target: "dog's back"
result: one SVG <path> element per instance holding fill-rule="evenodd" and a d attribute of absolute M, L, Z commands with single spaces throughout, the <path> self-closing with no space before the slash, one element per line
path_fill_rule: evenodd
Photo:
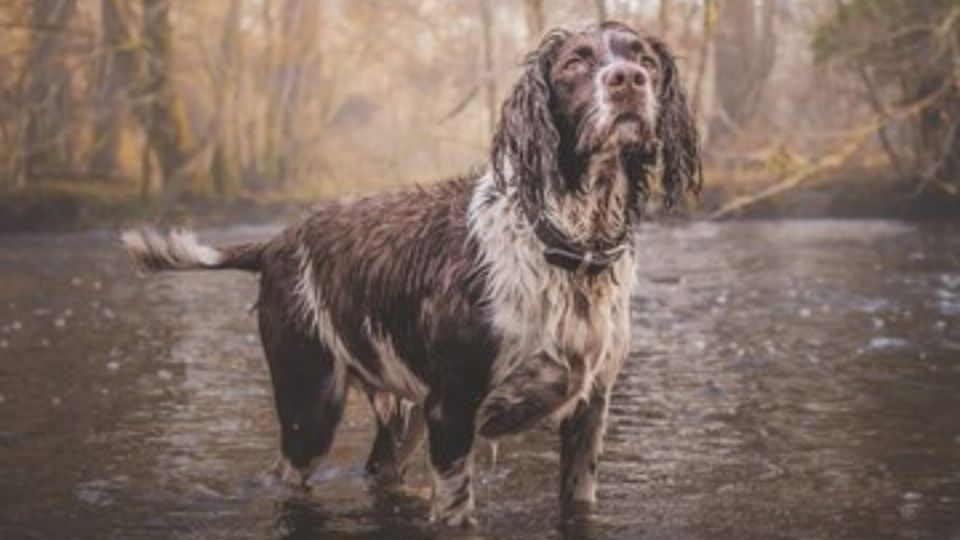
<path fill-rule="evenodd" d="M 377 413 L 382 437 L 397 439 L 371 453 L 368 468 L 391 468 L 402 475 L 404 446 L 411 423 L 411 409 L 400 404 L 423 404 L 429 387 L 460 388 L 465 401 L 477 401 L 488 380 L 495 347 L 487 323 L 482 316 L 483 277 L 475 244 L 468 232 L 467 213 L 477 176 L 471 176 L 435 185 L 341 201 L 323 202 L 306 218 L 265 243 L 215 247 L 200 244 L 191 232 L 173 232 L 164 236 L 149 229 L 123 233 L 125 246 L 140 266 L 150 271 L 173 270 L 240 269 L 262 274 L 257 308 L 261 338 L 270 368 L 282 434 L 281 476 L 302 483 L 328 449 L 340 419 L 348 386 L 364 389 Z M 406 429 L 389 431 L 398 420 Z"/>

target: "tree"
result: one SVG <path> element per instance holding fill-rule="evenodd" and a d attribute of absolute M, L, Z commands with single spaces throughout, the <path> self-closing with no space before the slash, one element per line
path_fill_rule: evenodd
<path fill-rule="evenodd" d="M 729 141 L 752 117 L 756 111 L 763 90 L 772 70 L 776 56 L 776 35 L 775 31 L 777 0 L 763 0 L 762 26 L 757 25 L 756 0 L 721 0 L 714 41 L 715 85 L 718 110 L 710 131 L 713 142 L 719 144 Z"/>
<path fill-rule="evenodd" d="M 298 116 L 309 95 L 305 90 L 314 70 L 318 70 L 321 59 L 318 53 L 321 2 L 317 0 L 284 0 L 279 3 L 279 25 L 274 23 L 269 1 L 264 4 L 264 22 L 269 34 L 278 29 L 279 34 L 272 37 L 266 54 L 268 62 L 267 70 L 270 74 L 266 127 L 266 146 L 262 174 L 274 179 L 282 185 L 298 181 L 299 171 L 297 167 L 303 151 L 303 141 L 298 130 L 300 120 Z"/>
<path fill-rule="evenodd" d="M 165 198 L 169 200 L 176 198 L 205 199 L 212 194 L 212 185 L 209 173 L 198 164 L 200 149 L 196 143 L 182 102 L 171 79 L 172 67 L 172 28 L 170 22 L 170 0 L 144 0 L 143 7 L 144 46 L 141 55 L 143 64 L 141 80 L 137 91 L 138 115 L 146 133 L 149 146 L 156 158 L 162 175 Z"/>
<path fill-rule="evenodd" d="M 663 39 L 669 42 L 671 38 L 672 30 L 672 21 L 674 5 L 673 0 L 660 0 L 659 12 L 658 15 L 659 33 Z"/>
<path fill-rule="evenodd" d="M 594 5 L 597 22 L 601 22 L 608 20 L 608 13 L 605 0 L 594 0 Z"/>
<path fill-rule="evenodd" d="M 29 109 L 24 143 L 24 177 L 31 179 L 54 170 L 61 170 L 70 166 L 73 158 L 68 130 L 69 120 L 72 115 L 72 81 L 71 72 L 66 60 L 66 54 L 69 46 L 67 26 L 76 10 L 75 0 L 34 0 L 32 12 L 32 29 L 29 61 L 31 76 L 28 91 Z"/>
<path fill-rule="evenodd" d="M 528 40 L 531 45 L 535 45 L 543 32 L 545 27 L 545 19 L 544 4 L 543 0 L 523 0 L 524 13 L 527 28 Z"/>
<path fill-rule="evenodd" d="M 483 56 L 482 67 L 484 72 L 482 77 L 487 113 L 488 132 L 492 134 L 496 127 L 499 101 L 497 97 L 496 86 L 496 68 L 494 52 L 494 15 L 491 0 L 479 0 L 478 4 L 483 46 Z"/>
<path fill-rule="evenodd" d="M 101 22 L 102 30 L 100 59 L 94 98 L 94 139 L 88 167 L 91 175 L 95 177 L 114 176 L 117 170 L 117 155 L 128 113 L 126 100 L 137 71 L 137 43 L 133 25 L 133 15 L 130 4 L 123 0 L 101 0 Z"/>
<path fill-rule="evenodd" d="M 919 191 L 934 186 L 951 195 L 960 195 L 960 81 L 956 68 L 960 63 L 960 5 L 954 0 L 853 0 L 838 5 L 832 15 L 818 28 L 814 42 L 814 49 L 818 63 L 838 65 L 857 76 L 867 101 L 881 118 L 905 117 L 903 121 L 891 122 L 901 128 L 891 135 L 889 131 L 879 133 L 893 164 L 902 159 L 909 160 L 909 165 L 902 166 L 903 172 L 915 171 L 919 181 Z M 906 110 L 912 114 L 896 114 Z"/>
<path fill-rule="evenodd" d="M 216 193 L 222 199 L 230 199 L 239 188 L 240 179 L 239 166 L 240 155 L 237 149 L 236 139 L 238 127 L 236 123 L 237 85 L 240 44 L 239 31 L 241 8 L 241 0 L 229 0 L 227 11 L 222 24 L 221 34 L 216 54 L 216 65 L 213 70 L 213 79 L 215 96 L 213 118 L 214 149 L 210 167 Z"/>

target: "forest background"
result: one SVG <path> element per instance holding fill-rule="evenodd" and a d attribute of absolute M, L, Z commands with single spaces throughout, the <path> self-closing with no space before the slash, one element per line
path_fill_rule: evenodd
<path fill-rule="evenodd" d="M 707 191 L 691 212 L 705 218 L 826 216 L 931 218 L 960 215 L 960 0 L 939 0 L 0 0 L 0 231 L 102 226 L 134 219 L 241 221 L 282 218 L 318 199 L 440 180 L 484 162 L 500 104 L 518 74 L 520 60 L 548 28 L 615 19 L 661 35 L 673 46 L 702 131 Z"/>

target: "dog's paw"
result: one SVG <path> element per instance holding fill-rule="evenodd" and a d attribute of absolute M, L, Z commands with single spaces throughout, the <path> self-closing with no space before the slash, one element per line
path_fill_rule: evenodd
<path fill-rule="evenodd" d="M 561 503 L 562 513 L 564 517 L 571 517 L 575 518 L 590 517 L 594 512 L 596 506 L 596 502 L 595 498 L 574 499 L 572 498 L 562 498 Z"/>
<path fill-rule="evenodd" d="M 385 459 L 380 461 L 374 460 L 368 461 L 364 469 L 366 474 L 379 485 L 394 485 L 403 483 L 405 474 L 405 469 L 401 467 L 392 459 Z"/>
<path fill-rule="evenodd" d="M 522 432 L 550 414 L 568 400 L 570 393 L 570 368 L 554 359 L 544 352 L 529 358 L 503 381 L 491 390 L 480 407 L 477 418 L 480 434 L 487 438 L 492 438 Z"/>
<path fill-rule="evenodd" d="M 478 522 L 474 515 L 470 513 L 466 514 L 458 513 L 454 515 L 442 516 L 430 520 L 442 526 L 459 529 L 472 529 L 478 527 Z"/>
<path fill-rule="evenodd" d="M 309 482 L 312 472 L 315 470 L 317 463 L 312 463 L 306 467 L 300 468 L 296 467 L 286 458 L 281 455 L 274 462 L 265 475 L 266 479 L 290 489 L 301 491 L 307 491 L 310 489 Z"/>

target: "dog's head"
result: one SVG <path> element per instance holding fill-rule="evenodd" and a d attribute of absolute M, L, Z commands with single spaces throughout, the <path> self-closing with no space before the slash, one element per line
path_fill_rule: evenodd
<path fill-rule="evenodd" d="M 618 162 L 639 193 L 647 194 L 647 180 L 660 165 L 662 186 L 667 207 L 676 202 L 685 191 L 697 191 L 701 184 L 697 132 L 673 56 L 664 42 L 655 37 L 641 34 L 621 23 L 607 22 L 581 31 L 553 30 L 546 35 L 537 49 L 526 57 L 523 74 L 504 103 L 492 150 L 492 163 L 495 176 L 500 183 L 515 181 L 522 197 L 537 199 L 545 187 L 562 193 L 584 189 L 583 180 L 594 158 L 616 152 L 620 158 Z"/>

